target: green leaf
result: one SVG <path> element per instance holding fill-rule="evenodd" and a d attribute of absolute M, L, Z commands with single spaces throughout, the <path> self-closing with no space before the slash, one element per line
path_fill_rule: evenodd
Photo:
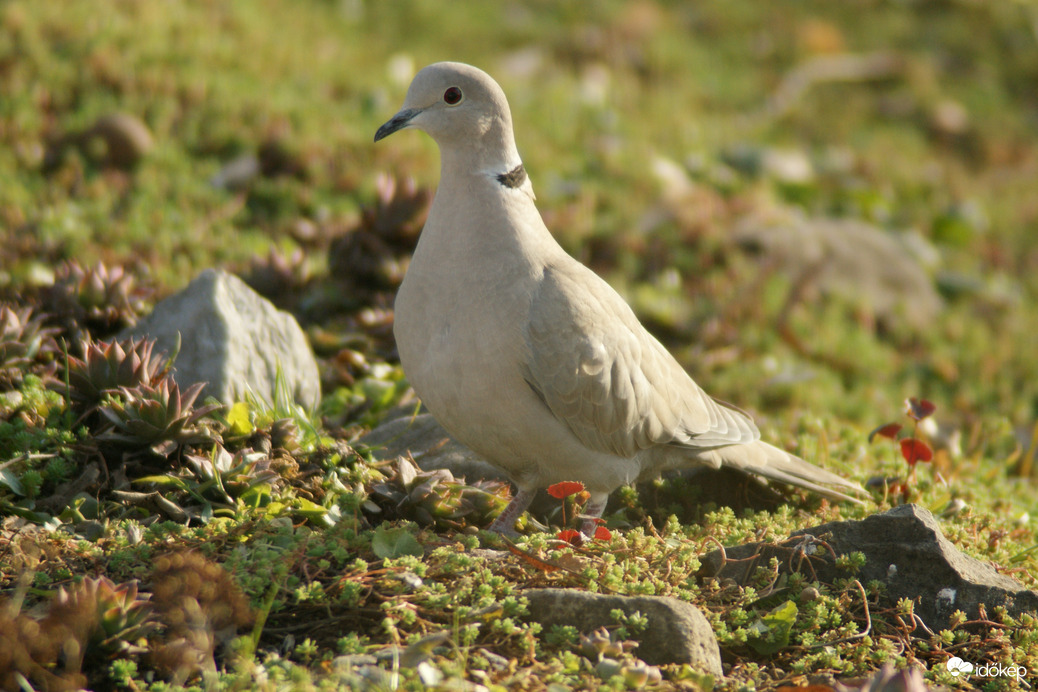
<path fill-rule="evenodd" d="M 151 483 L 156 485 L 161 488 L 173 488 L 185 491 L 190 489 L 189 485 L 183 480 L 176 477 L 165 475 L 155 475 L 136 478 L 131 482 L 138 483 Z"/>
<path fill-rule="evenodd" d="M 798 608 L 793 601 L 787 600 L 764 615 L 750 628 L 757 636 L 748 636 L 748 644 L 758 653 L 764 655 L 772 655 L 789 645 L 790 635 L 798 614 Z"/>
<path fill-rule="evenodd" d="M 270 502 L 271 494 L 271 486 L 267 483 L 259 483 L 249 488 L 238 497 L 245 505 L 251 508 L 257 508 L 265 506 Z"/>
<path fill-rule="evenodd" d="M 25 493 L 19 478 L 11 471 L 7 469 L 0 470 L 0 484 L 5 485 L 17 495 L 24 496 Z"/>
<path fill-rule="evenodd" d="M 373 406 L 377 408 L 381 408 L 390 405 L 393 401 L 396 393 L 397 385 L 393 382 L 371 378 L 365 378 L 359 382 L 359 387 L 366 400 Z"/>
<path fill-rule="evenodd" d="M 313 522 L 326 526 L 330 526 L 334 524 L 328 515 L 328 509 L 311 501 L 304 498 L 295 498 L 291 504 L 291 511 L 293 515 L 301 517 Z"/>
<path fill-rule="evenodd" d="M 256 430 L 251 420 L 249 406 L 246 402 L 239 402 L 232 405 L 226 415 L 227 424 L 229 425 L 231 435 L 238 436 L 250 435 Z"/>
<path fill-rule="evenodd" d="M 405 555 L 422 556 L 425 552 L 413 535 L 405 529 L 401 528 L 386 529 L 380 526 L 375 532 L 372 542 L 372 549 L 378 557 L 383 559 L 400 557 Z"/>
<path fill-rule="evenodd" d="M 100 506 L 96 499 L 84 493 L 80 493 L 70 501 L 68 505 L 58 516 L 65 522 L 73 523 L 80 522 L 90 519 L 98 519 L 100 512 Z"/>
<path fill-rule="evenodd" d="M 53 515 L 34 511 L 28 508 L 3 502 L 0 502 L 0 515 L 4 516 L 9 515 L 17 516 L 32 522 L 39 524 L 43 524 L 54 519 Z"/>

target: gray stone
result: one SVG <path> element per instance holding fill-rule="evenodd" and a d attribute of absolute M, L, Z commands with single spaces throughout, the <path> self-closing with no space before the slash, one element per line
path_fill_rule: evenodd
<path fill-rule="evenodd" d="M 94 139 L 99 139 L 104 142 L 103 162 L 108 165 L 123 169 L 131 169 L 154 148 L 153 136 L 147 126 L 134 114 L 116 112 L 101 117 L 88 129 L 78 136 L 80 144 L 86 146 Z"/>
<path fill-rule="evenodd" d="M 765 265 L 777 266 L 788 272 L 800 291 L 810 288 L 827 295 L 837 295 L 869 311 L 880 321 L 920 329 L 930 327 L 942 308 L 942 302 L 926 266 L 935 263 L 936 253 L 920 238 L 911 234 L 894 234 L 861 221 L 824 218 L 806 218 L 794 212 L 785 217 L 763 221 L 754 217 L 743 221 L 733 233 L 733 240 L 743 247 L 760 252 Z"/>
<path fill-rule="evenodd" d="M 652 665 L 687 664 L 718 677 L 723 676 L 719 646 L 709 623 L 699 609 L 690 604 L 671 597 L 605 595 L 570 589 L 545 588 L 524 590 L 521 594 L 527 598 L 530 619 L 540 623 L 545 631 L 555 625 L 575 627 L 580 633 L 590 633 L 599 628 L 616 626 L 616 622 L 609 613 L 618 609 L 629 615 L 638 612 L 648 619 L 649 627 L 634 638 L 640 643 L 632 654 Z"/>
<path fill-rule="evenodd" d="M 181 389 L 200 381 L 208 383 L 201 396 L 211 396 L 224 403 L 240 401 L 249 390 L 268 402 L 275 401 L 278 370 L 295 401 L 313 410 L 320 401 L 320 381 L 316 360 L 302 329 L 291 315 L 276 308 L 237 277 L 221 270 L 206 269 L 180 292 L 159 303 L 151 314 L 121 336 L 147 337 L 157 340 L 156 349 L 173 353 L 179 337 L 180 347 L 174 365 L 174 376 Z"/>
<path fill-rule="evenodd" d="M 832 522 L 794 532 L 789 539 L 778 544 L 754 543 L 710 552 L 701 559 L 700 578 L 732 579 L 741 584 L 748 583 L 758 566 L 767 566 L 772 557 L 777 557 L 781 571 L 796 571 L 824 582 L 852 576 L 864 584 L 876 579 L 886 585 L 883 597 L 886 606 L 893 606 L 903 597 L 915 602 L 914 612 L 933 630 L 945 629 L 954 611 L 961 610 L 971 619 L 979 617 L 981 605 L 989 612 L 996 606 L 1005 606 L 1011 615 L 1016 616 L 1025 611 L 1038 612 L 1038 593 L 1025 589 L 1020 583 L 983 562 L 964 554 L 942 535 L 937 519 L 927 510 L 910 503 L 858 521 Z M 861 551 L 866 557 L 865 565 L 854 574 L 836 568 L 835 556 Z"/>
<path fill-rule="evenodd" d="M 244 189 L 250 182 L 261 174 L 261 163 L 259 157 L 255 154 L 250 152 L 237 157 L 226 164 L 209 180 L 211 186 L 218 188 L 236 190 Z"/>
<path fill-rule="evenodd" d="M 507 480 L 507 476 L 468 448 L 452 438 L 442 426 L 428 413 L 414 414 L 414 406 L 409 406 L 407 411 L 397 410 L 391 414 L 377 427 L 357 440 L 358 444 L 370 448 L 377 459 L 384 460 L 410 455 L 423 471 L 447 469 L 456 477 L 463 477 L 470 481 L 480 479 Z"/>

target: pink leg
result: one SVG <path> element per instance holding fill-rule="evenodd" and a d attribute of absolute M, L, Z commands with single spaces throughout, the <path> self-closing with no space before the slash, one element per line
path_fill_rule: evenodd
<path fill-rule="evenodd" d="M 600 518 L 606 506 L 608 495 L 592 495 L 582 515 L 580 515 L 582 519 L 581 528 L 581 532 L 587 536 L 593 536 L 595 529 L 598 524 L 596 520 Z"/>
<path fill-rule="evenodd" d="M 535 491 L 525 490 L 520 489 L 501 513 L 492 523 L 487 530 L 507 536 L 513 536 L 517 535 L 514 526 L 516 521 L 527 508 L 535 497 Z"/>

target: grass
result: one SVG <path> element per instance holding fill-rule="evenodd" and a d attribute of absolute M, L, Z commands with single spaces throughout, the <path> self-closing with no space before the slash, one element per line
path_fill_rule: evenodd
<path fill-rule="evenodd" d="M 420 494 L 399 469 L 347 444 L 407 397 L 389 329 L 394 267 L 404 260 L 438 170 L 435 146 L 414 133 L 372 145 L 373 131 L 399 108 L 412 69 L 441 58 L 472 62 L 493 73 L 510 97 L 519 145 L 546 220 L 566 248 L 609 278 L 710 393 L 752 410 L 767 438 L 859 481 L 907 473 L 894 446 L 867 442 L 868 431 L 899 416 L 906 396 L 925 396 L 960 443 L 921 471 L 909 498 L 940 514 L 957 499 L 967 506 L 940 519 L 945 532 L 961 549 L 1038 587 L 1034 433 L 1038 410 L 1037 244 L 1038 132 L 1038 14 L 1031 3 L 905 2 L 731 4 L 654 2 L 400 3 L 258 0 L 237 3 L 39 2 L 3 0 L 0 17 L 0 301 L 43 318 L 31 328 L 7 316 L 0 355 L 0 579 L 5 633 L 42 626 L 32 655 L 51 664 L 28 674 L 37 690 L 75 684 L 104 688 L 420 687 L 466 681 L 491 687 L 623 687 L 622 676 L 600 679 L 576 632 L 544 632 L 524 618 L 521 588 L 547 584 L 613 592 L 675 595 L 704 607 L 720 638 L 731 674 L 713 683 L 677 666 L 662 670 L 665 687 L 750 689 L 864 674 L 886 663 L 923 666 L 930 681 L 961 686 L 942 666 L 948 656 L 1038 668 L 1035 619 L 989 613 L 993 626 L 962 625 L 927 637 L 906 630 L 904 612 L 874 612 L 870 640 L 810 648 L 861 631 L 865 613 L 854 582 L 817 585 L 818 599 L 801 598 L 787 638 L 775 650 L 752 646 L 754 623 L 768 613 L 754 587 L 728 592 L 692 578 L 704 550 L 763 537 L 779 540 L 804 524 L 865 516 L 905 499 L 876 495 L 866 508 L 833 507 L 801 496 L 768 512 L 687 502 L 696 490 L 668 481 L 649 496 L 623 493 L 612 540 L 576 552 L 534 532 L 519 544 L 532 554 L 580 567 L 546 574 L 517 558 L 482 560 L 473 530 L 500 509 L 502 488 L 450 482 Z M 62 382 L 66 361 L 56 337 L 77 357 L 82 337 L 105 338 L 208 266 L 237 270 L 303 323 L 321 360 L 325 399 L 317 415 L 254 399 L 189 422 L 195 434 L 117 450 L 104 437 L 100 408 L 128 406 L 123 400 L 95 400 L 85 419 Z M 892 233 L 912 229 L 938 254 L 937 267 L 923 270 L 941 292 L 945 308 L 920 329 L 878 319 L 853 300 L 808 295 L 788 302 L 794 280 L 733 249 L 729 236 L 741 220 L 790 212 L 864 220 Z M 858 81 L 817 80 L 779 111 L 768 107 L 794 69 L 839 55 L 896 54 L 895 68 Z M 73 137 L 112 111 L 134 114 L 155 141 L 134 166 L 113 165 L 102 144 Z M 61 265 L 71 259 L 88 275 L 97 262 L 126 269 L 93 294 Z M 777 151 L 803 156 L 815 175 L 793 182 L 761 162 Z M 83 656 L 48 657 L 62 622 L 82 624 Z M 356 261 L 350 241 L 381 226 L 411 228 Z M 261 174 L 235 185 L 210 184 L 231 161 L 256 154 Z M 193 571 L 232 575 L 204 594 L 165 556 L 186 552 Z M 144 628 L 118 584 L 138 578 L 154 602 Z M 688 187 L 677 197 L 658 174 L 660 158 L 676 165 Z M 387 192 L 379 173 L 415 181 L 418 192 Z M 83 596 L 60 611 L 49 605 L 58 589 Z M 76 296 L 74 309 L 52 297 L 55 281 Z M 85 589 L 83 578 L 104 575 L 113 582 Z M 808 577 L 794 574 L 789 592 L 802 593 Z"/>

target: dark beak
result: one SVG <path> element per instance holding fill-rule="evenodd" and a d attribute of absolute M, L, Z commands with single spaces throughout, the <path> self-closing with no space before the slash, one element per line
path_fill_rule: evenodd
<path fill-rule="evenodd" d="M 382 125 L 375 134 L 374 141 L 377 142 L 395 132 L 406 127 L 414 117 L 418 115 L 421 111 L 420 109 L 404 109 L 399 112 L 391 119 Z"/>

